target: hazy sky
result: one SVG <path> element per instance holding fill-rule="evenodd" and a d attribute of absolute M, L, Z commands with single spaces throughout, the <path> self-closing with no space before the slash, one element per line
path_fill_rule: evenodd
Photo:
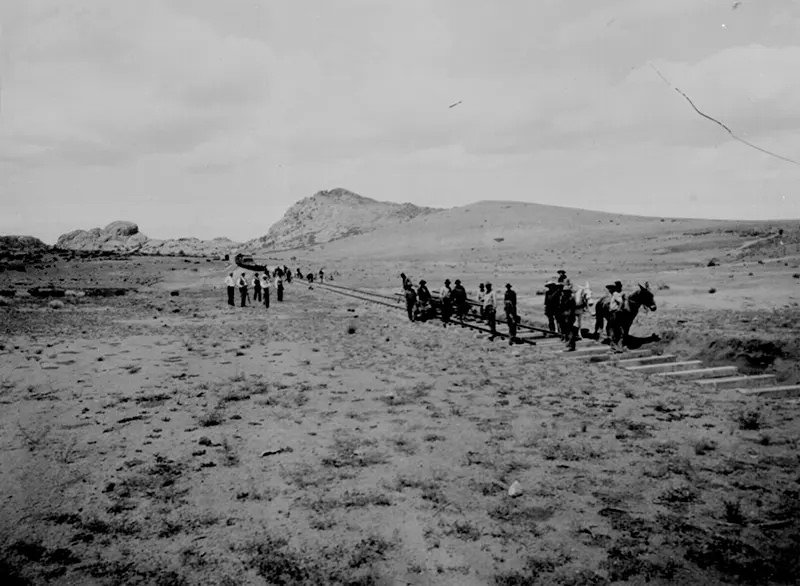
<path fill-rule="evenodd" d="M 383 0 L 0 0 L 0 73 L 0 234 L 33 234 L 51 243 L 66 230 L 104 225 L 116 219 L 133 220 L 150 237 L 227 236 L 240 241 L 264 234 L 292 203 L 319 190 L 341 186 L 375 199 L 443 206 L 461 205 L 484 199 L 518 200 L 630 213 L 748 219 L 800 217 L 800 168 L 746 147 L 700 116 L 653 71 L 650 62 L 701 109 L 758 146 L 800 161 L 800 2 L 789 0 Z"/>

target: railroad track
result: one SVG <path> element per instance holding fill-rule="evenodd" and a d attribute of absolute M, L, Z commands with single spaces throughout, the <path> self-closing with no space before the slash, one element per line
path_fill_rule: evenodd
<path fill-rule="evenodd" d="M 613 353 L 608 346 L 593 340 L 580 340 L 580 347 L 573 351 L 566 350 L 558 335 L 534 324 L 523 322 L 517 325 L 518 332 L 514 340 L 519 343 L 540 346 L 544 351 L 570 360 L 597 363 L 603 362 L 615 365 L 629 372 L 647 375 L 660 380 L 683 380 L 693 382 L 702 388 L 714 390 L 735 389 L 743 394 L 773 398 L 791 398 L 800 397 L 800 385 L 779 385 L 774 374 L 742 375 L 735 366 L 704 367 L 699 360 L 681 360 L 674 354 L 657 354 L 651 349 L 636 349 L 621 353 Z M 326 283 L 314 283 L 319 287 L 327 291 L 358 300 L 381 305 L 405 312 L 405 301 L 402 293 L 388 295 Z M 470 313 L 463 323 L 452 319 L 451 325 L 458 325 L 486 333 L 491 333 L 486 321 L 473 311 L 480 306 L 475 300 L 469 300 Z M 495 337 L 509 339 L 508 327 L 505 321 L 497 320 Z M 435 307 L 439 304 L 438 294 L 432 294 Z"/>

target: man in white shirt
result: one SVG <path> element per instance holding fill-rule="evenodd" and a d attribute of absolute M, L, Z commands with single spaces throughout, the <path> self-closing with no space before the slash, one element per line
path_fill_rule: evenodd
<path fill-rule="evenodd" d="M 228 305 L 235 306 L 235 281 L 234 283 L 233 273 L 231 273 L 225 278 L 224 283 L 227 288 Z"/>
<path fill-rule="evenodd" d="M 269 279 L 267 273 L 260 276 L 261 287 L 263 294 L 263 300 L 265 308 L 269 308 L 270 302 L 270 284 Z"/>
<path fill-rule="evenodd" d="M 492 283 L 485 283 L 485 294 L 483 304 L 484 317 L 487 319 L 491 334 L 492 341 L 496 335 L 496 319 L 497 297 L 496 293 L 492 288 Z"/>
<path fill-rule="evenodd" d="M 452 313 L 452 300 L 451 298 L 452 290 L 450 286 L 450 280 L 446 279 L 439 293 L 440 297 L 440 310 L 442 323 L 446 327 Z"/>

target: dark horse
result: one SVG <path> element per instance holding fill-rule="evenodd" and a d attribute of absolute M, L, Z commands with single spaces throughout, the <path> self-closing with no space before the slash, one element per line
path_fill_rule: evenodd
<path fill-rule="evenodd" d="M 646 281 L 645 285 L 638 284 L 636 290 L 627 295 L 627 300 L 619 311 L 620 315 L 619 326 L 621 330 L 621 340 L 624 345 L 629 333 L 630 328 L 638 313 L 639 309 L 643 307 L 651 311 L 656 311 L 657 307 L 655 302 L 654 295 Z M 609 319 L 610 315 L 609 305 L 611 296 L 607 295 L 598 300 L 595 306 L 596 318 L 594 336 L 599 338 L 600 332 L 603 328 L 603 322 L 606 321 L 606 333 L 608 337 L 612 337 Z"/>

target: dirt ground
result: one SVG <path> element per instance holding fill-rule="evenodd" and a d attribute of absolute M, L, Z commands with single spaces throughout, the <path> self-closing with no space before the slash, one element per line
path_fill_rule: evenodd
<path fill-rule="evenodd" d="M 661 382 L 608 365 L 571 362 L 540 347 L 505 345 L 463 328 L 408 322 L 403 311 L 362 303 L 296 281 L 287 287 L 285 302 L 243 308 L 226 306 L 221 281 L 231 265 L 217 260 L 169 258 L 71 259 L 52 257 L 22 271 L 0 272 L 0 289 L 19 292 L 0 305 L 1 573 L 3 584 L 309 584 L 412 585 L 796 584 L 800 573 L 800 401 L 747 399 L 737 392 L 706 390 L 687 382 Z M 632 261 L 625 270 L 626 284 L 648 279 L 656 292 L 659 311 L 639 315 L 633 333 L 662 335 L 656 349 L 761 372 L 775 372 L 783 382 L 798 382 L 800 323 L 797 258 L 739 261 L 711 267 L 671 259 L 654 271 Z M 428 262 L 411 270 L 396 262 L 333 261 L 325 268 L 340 284 L 392 291 L 402 270 L 433 283 L 442 275 L 483 278 L 482 266 Z M 515 280 L 523 317 L 541 317 L 540 277 L 555 270 L 553 258 L 532 277 L 526 261 L 493 270 L 494 281 Z M 52 284 L 63 288 L 100 287 L 135 288 L 123 295 L 39 299 L 20 294 L 29 287 Z M 586 258 L 566 267 L 596 284 L 619 277 Z M 507 488 L 518 481 L 522 494 L 510 498 Z M 311 265 L 286 253 L 286 264 Z"/>

